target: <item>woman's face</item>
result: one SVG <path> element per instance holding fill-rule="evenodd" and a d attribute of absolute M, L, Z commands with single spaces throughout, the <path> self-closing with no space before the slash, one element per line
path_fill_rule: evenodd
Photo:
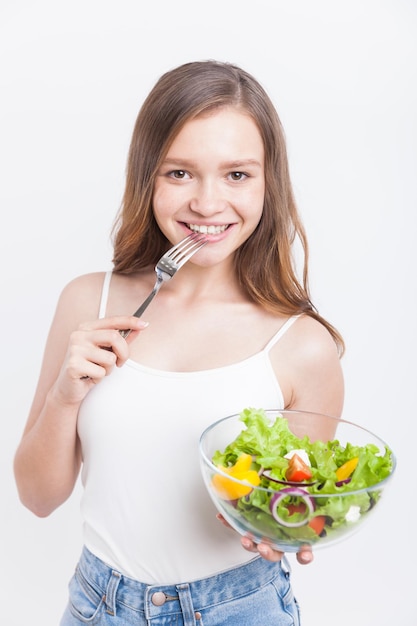
<path fill-rule="evenodd" d="M 161 230 L 171 243 L 176 243 L 191 232 L 205 233 L 210 243 L 192 258 L 195 263 L 204 254 L 205 263 L 216 263 L 232 255 L 254 231 L 262 215 L 265 189 L 264 148 L 259 130 L 253 119 L 238 109 L 226 107 L 196 118 L 186 123 L 174 140 L 158 172 L 155 182 L 153 204 L 155 218 Z"/>

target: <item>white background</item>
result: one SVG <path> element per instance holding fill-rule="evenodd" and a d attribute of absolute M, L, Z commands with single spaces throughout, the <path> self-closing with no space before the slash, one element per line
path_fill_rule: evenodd
<path fill-rule="evenodd" d="M 416 126 L 417 4 L 412 0 L 297 0 L 143 2 L 130 0 L 52 0 L 2 0 L 0 7 L 1 344 L 2 452 L 0 459 L 1 512 L 0 555 L 1 623 L 10 626 L 57 626 L 66 601 L 66 587 L 81 548 L 78 485 L 71 499 L 47 519 L 38 519 L 19 504 L 12 474 L 12 459 L 27 415 L 38 375 L 44 343 L 58 295 L 65 283 L 78 274 L 111 268 L 110 227 L 121 200 L 127 151 L 133 124 L 141 102 L 160 74 L 183 62 L 212 58 L 235 62 L 254 74 L 271 94 L 286 129 L 295 194 L 310 238 L 312 296 L 321 313 L 340 329 L 348 345 L 343 364 L 346 380 L 345 418 L 360 423 L 388 441 L 398 456 L 397 474 L 375 517 L 352 540 L 316 553 L 315 562 L 306 568 L 294 564 L 293 582 L 302 610 L 303 626 L 386 626 L 415 623 L 415 585 L 416 531 L 416 290 L 417 130 Z"/>

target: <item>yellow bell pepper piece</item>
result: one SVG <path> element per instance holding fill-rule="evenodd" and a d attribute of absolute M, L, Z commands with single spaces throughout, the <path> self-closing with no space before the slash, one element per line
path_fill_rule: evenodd
<path fill-rule="evenodd" d="M 351 476 L 358 464 L 359 458 L 355 457 L 346 462 L 342 465 L 336 470 L 336 474 L 338 481 L 344 480 Z"/>
<path fill-rule="evenodd" d="M 253 487 L 259 485 L 260 481 L 260 477 L 255 470 L 251 470 L 252 458 L 249 454 L 243 453 L 238 459 L 234 465 L 230 467 L 219 466 L 220 470 L 236 479 L 250 483 L 252 486 L 240 484 L 231 480 L 224 476 L 219 474 L 214 475 L 212 479 L 212 484 L 219 497 L 226 500 L 235 500 L 248 494 L 252 491 Z"/>

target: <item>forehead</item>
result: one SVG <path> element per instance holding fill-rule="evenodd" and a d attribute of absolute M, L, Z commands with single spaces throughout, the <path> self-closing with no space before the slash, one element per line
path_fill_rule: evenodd
<path fill-rule="evenodd" d="M 217 145 L 219 149 L 227 147 L 243 150 L 246 148 L 263 152 L 264 148 L 262 137 L 257 124 L 250 114 L 238 107 L 227 106 L 210 110 L 188 120 L 177 133 L 170 146 L 168 153 L 172 153 L 178 148 L 189 148 L 198 146 L 202 149 L 209 146 L 213 147 Z"/>

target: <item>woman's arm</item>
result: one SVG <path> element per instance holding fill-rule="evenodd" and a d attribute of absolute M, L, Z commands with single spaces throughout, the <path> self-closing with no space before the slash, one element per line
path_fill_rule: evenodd
<path fill-rule="evenodd" d="M 314 412 L 337 417 L 341 416 L 344 398 L 344 382 L 340 359 L 335 342 L 325 327 L 313 318 L 306 316 L 299 318 L 275 346 L 271 352 L 271 361 L 276 375 L 283 392 L 286 409 Z M 326 433 L 317 433 L 317 436 L 326 437 Z"/>
<path fill-rule="evenodd" d="M 115 365 L 121 366 L 129 356 L 128 343 L 119 334 L 118 329 L 131 328 L 135 331 L 128 336 L 130 342 L 144 326 L 144 322 L 130 316 L 97 320 L 98 309 L 104 274 L 90 274 L 74 280 L 64 289 L 60 297 L 47 341 L 38 384 L 23 435 L 15 456 L 14 467 L 16 482 L 22 503 L 37 515 L 43 517 L 48 515 L 68 498 L 73 489 L 79 472 L 81 461 L 80 444 L 77 435 L 77 420 L 80 404 L 90 389 L 112 370 Z M 88 324 L 84 320 L 94 320 Z"/>
<path fill-rule="evenodd" d="M 315 412 L 337 417 L 342 413 L 344 394 L 343 374 L 335 342 L 325 327 L 314 319 L 304 316 L 296 321 L 274 348 L 271 354 L 271 359 L 277 378 L 283 391 L 286 409 Z M 272 561 L 278 561 L 283 557 L 283 553 L 273 549 L 267 544 L 255 544 L 247 537 L 243 537 L 241 541 L 244 548 L 252 552 L 259 552 L 263 558 Z M 297 559 L 302 564 L 309 564 L 313 559 L 312 549 L 307 547 L 297 552 Z M 321 432 L 308 425 L 310 437 L 329 439 L 333 437 L 334 432 Z"/>

